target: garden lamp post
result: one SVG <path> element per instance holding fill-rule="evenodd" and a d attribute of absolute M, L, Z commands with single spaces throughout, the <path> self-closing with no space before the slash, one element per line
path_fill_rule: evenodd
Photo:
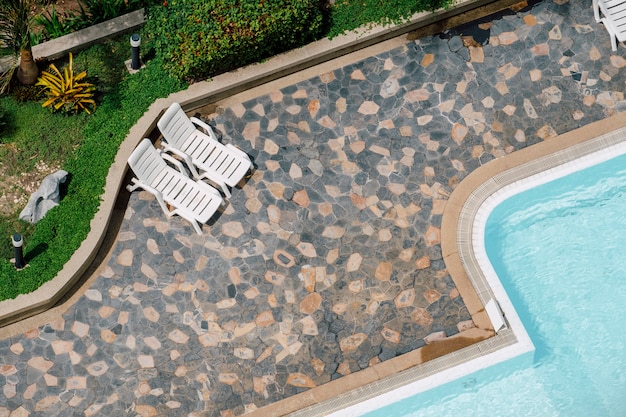
<path fill-rule="evenodd" d="M 23 251 L 22 247 L 23 245 L 23 241 L 22 237 L 19 233 L 15 233 L 12 238 L 12 243 L 14 248 L 15 268 L 19 270 L 25 267 L 23 256 Z"/>
<path fill-rule="evenodd" d="M 141 42 L 139 33 L 135 33 L 130 36 L 131 54 L 131 69 L 135 70 L 139 70 L 141 67 L 139 48 Z"/>

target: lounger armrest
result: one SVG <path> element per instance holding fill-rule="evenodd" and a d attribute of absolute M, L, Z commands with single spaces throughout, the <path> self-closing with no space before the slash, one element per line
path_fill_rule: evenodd
<path fill-rule="evenodd" d="M 214 195 L 221 200 L 221 201 L 220 205 L 224 205 L 225 201 L 219 191 L 210 185 L 202 181 L 197 181 L 198 186 L 201 188 Z"/>
<path fill-rule="evenodd" d="M 218 141 L 217 137 L 215 133 L 211 127 L 206 123 L 199 119 L 195 117 L 190 117 L 190 121 L 197 126 L 202 128 L 205 132 L 205 133 L 209 135 L 213 140 Z"/>
<path fill-rule="evenodd" d="M 136 178 L 132 178 L 132 185 L 127 186 L 127 190 L 132 192 L 134 189 L 141 188 L 149 192 L 154 195 L 164 212 L 169 216 L 173 214 L 168 208 L 164 201 L 162 193 L 149 185 L 143 182 Z"/>
<path fill-rule="evenodd" d="M 229 143 L 225 145 L 225 146 L 232 150 L 236 153 L 243 157 L 247 160 L 251 162 L 249 155 L 247 154 L 237 146 Z"/>
<path fill-rule="evenodd" d="M 190 156 L 183 152 L 167 144 L 162 142 L 161 146 L 162 146 L 164 152 L 161 153 L 161 156 L 168 161 L 173 163 L 179 170 L 182 174 L 188 175 L 188 172 L 184 170 L 184 167 L 180 161 L 170 156 L 167 152 L 171 153 L 183 159 L 192 176 L 196 179 L 200 179 L 200 176 L 194 165 Z"/>

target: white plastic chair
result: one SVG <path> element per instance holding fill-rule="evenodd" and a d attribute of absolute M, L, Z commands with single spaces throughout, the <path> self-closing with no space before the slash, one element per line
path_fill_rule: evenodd
<path fill-rule="evenodd" d="M 193 176 L 197 179 L 206 179 L 215 183 L 221 187 L 225 195 L 228 199 L 231 195 L 227 186 L 233 187 L 239 183 L 253 167 L 252 163 L 248 155 L 236 147 L 230 144 L 225 145 L 219 142 L 211 127 L 195 117 L 189 118 L 178 103 L 173 103 L 156 124 L 163 135 L 162 145 L 164 150 L 178 156 L 184 160 L 190 168 Z M 197 126 L 205 131 L 200 130 Z"/>
<path fill-rule="evenodd" d="M 181 162 L 154 148 L 150 139 L 144 139 L 130 156 L 128 162 L 136 177 L 131 180 L 132 184 L 126 187 L 131 192 L 139 187 L 153 194 L 168 217 L 178 215 L 190 222 L 198 234 L 202 234 L 200 224 L 206 223 L 225 202 L 219 192 L 206 183 L 194 180 L 187 176 Z M 166 159 L 177 167 L 180 172 L 168 165 Z M 169 209 L 166 203 L 173 207 L 173 211 Z"/>
<path fill-rule="evenodd" d="M 610 36 L 611 40 L 612 50 L 617 51 L 617 41 L 622 42 L 626 41 L 626 0 L 593 0 L 593 5 L 594 15 L 596 22 L 602 22 Z"/>

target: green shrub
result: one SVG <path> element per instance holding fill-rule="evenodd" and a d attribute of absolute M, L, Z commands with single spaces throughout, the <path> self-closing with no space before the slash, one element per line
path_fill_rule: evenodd
<path fill-rule="evenodd" d="M 45 40 L 57 38 L 66 35 L 84 27 L 84 24 L 79 14 L 69 11 L 61 14 L 57 13 L 55 6 L 52 6 L 51 10 L 38 15 L 34 17 L 35 25 L 41 27 L 41 33 L 32 36 L 38 36 L 35 45 Z"/>
<path fill-rule="evenodd" d="M 144 34 L 158 53 L 163 55 L 166 68 L 170 74 L 180 79 L 192 80 L 207 77 L 267 58 L 273 55 L 305 44 L 321 37 L 322 21 L 322 13 L 316 0 L 172 0 L 163 5 L 150 8 Z"/>
<path fill-rule="evenodd" d="M 331 38 L 369 24 L 379 24 L 388 25 L 394 23 L 396 24 L 404 22 L 416 13 L 426 11 L 433 11 L 450 6 L 455 0 L 361 0 L 357 1 L 347 0 L 337 0 L 330 9 L 330 25 L 327 36 Z"/>
<path fill-rule="evenodd" d="M 140 0 L 81 0 L 81 2 L 85 7 L 81 7 L 80 19 L 85 23 L 85 26 L 89 26 L 109 20 L 144 7 L 144 1 Z"/>

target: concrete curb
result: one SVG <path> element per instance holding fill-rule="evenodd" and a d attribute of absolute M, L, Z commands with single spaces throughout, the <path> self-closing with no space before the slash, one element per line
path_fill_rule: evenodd
<path fill-rule="evenodd" d="M 105 238 L 120 190 L 126 185 L 124 181 L 127 170 L 127 159 L 140 141 L 151 135 L 159 118 L 172 102 L 178 102 L 187 112 L 260 85 L 372 45 L 445 20 L 460 16 L 470 11 L 489 4 L 494 4 L 506 8 L 517 1 L 469 0 L 458 2 L 455 6 L 432 13 L 428 12 L 415 14 L 407 23 L 385 27 L 377 26 L 337 37 L 332 40 L 324 39 L 295 50 L 274 57 L 262 63 L 251 65 L 217 76 L 212 80 L 194 84 L 186 90 L 175 93 L 164 99 L 157 99 L 131 129 L 121 146 L 108 174 L 100 208 L 91 222 L 91 229 L 86 239 L 54 279 L 46 283 L 32 293 L 20 295 L 15 299 L 0 302 L 0 326 L 5 326 L 43 312 L 55 306 L 74 285 L 81 279 L 96 257 Z"/>
<path fill-rule="evenodd" d="M 94 44 L 117 36 L 125 32 L 129 32 L 142 26 L 145 21 L 145 10 L 141 9 L 115 18 L 37 45 L 32 48 L 33 56 L 36 60 L 41 59 L 47 59 L 52 60 L 60 58 L 71 52 L 75 52 L 86 48 Z M 7 71 L 11 67 L 12 57 L 0 58 L 0 73 Z"/>

